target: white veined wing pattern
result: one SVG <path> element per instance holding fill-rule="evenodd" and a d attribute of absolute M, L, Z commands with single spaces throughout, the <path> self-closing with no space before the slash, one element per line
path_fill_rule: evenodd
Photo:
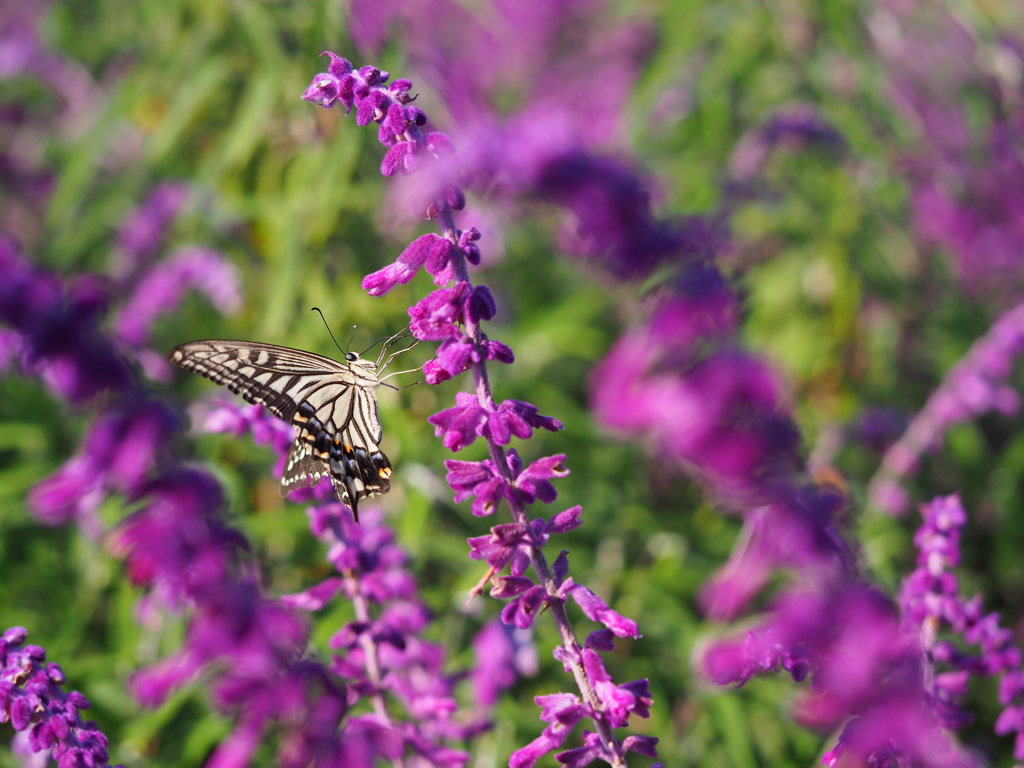
<path fill-rule="evenodd" d="M 390 491 L 391 463 L 378 447 L 382 434 L 377 408 L 377 365 L 348 352 L 344 362 L 300 350 L 255 342 L 220 340 L 187 342 L 172 349 L 167 356 L 172 363 L 201 375 L 243 397 L 246 401 L 263 405 L 274 415 L 297 427 L 297 437 L 289 452 L 280 487 L 283 496 L 295 489 L 317 483 L 328 474 L 340 500 L 350 507 L 358 522 L 358 500 L 370 496 Z"/>

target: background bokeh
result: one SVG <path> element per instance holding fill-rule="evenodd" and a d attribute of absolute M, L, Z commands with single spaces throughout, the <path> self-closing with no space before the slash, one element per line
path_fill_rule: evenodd
<path fill-rule="evenodd" d="M 588 26 L 575 31 L 608 46 L 615 73 L 599 70 L 586 40 L 550 39 L 548 71 L 497 72 L 492 99 L 510 113 L 560 97 L 594 113 L 594 133 L 579 142 L 626 160 L 648 177 L 659 216 L 703 217 L 720 238 L 719 263 L 744 296 L 743 340 L 777 367 L 788 384 L 807 456 L 849 495 L 846 529 L 870 578 L 891 592 L 912 565 L 915 516 L 890 517 L 873 508 L 865 491 L 883 453 L 974 341 L 1020 299 L 1024 246 L 1024 11 L 1013 2 L 654 1 L 584 5 Z M 338 354 L 313 306 L 321 307 L 340 342 L 360 349 L 407 324 L 406 309 L 427 290 L 418 281 L 373 299 L 358 287 L 362 276 L 392 262 L 413 234 L 431 229 L 411 219 L 381 177 L 375 131 L 299 100 L 326 49 L 412 79 L 420 107 L 459 144 L 459 107 L 445 101 L 454 84 L 435 82 L 452 42 L 437 35 L 450 22 L 441 5 L 430 27 L 404 22 L 416 15 L 399 2 L 350 7 L 336 0 L 210 2 L 206 0 L 82 0 L 49 4 L 26 1 L 0 11 L 0 224 L 40 266 L 66 274 L 118 271 L 117 229 L 158 184 L 176 181 L 189 190 L 160 253 L 195 244 L 219 250 L 240 274 L 244 301 L 234 312 L 197 293 L 157 321 L 146 347 L 161 351 L 192 338 L 244 338 Z M 625 325 L 642 313 L 644 286 L 617 281 L 564 253 L 561 212 L 527 200 L 512 204 L 475 189 L 466 214 L 484 233 L 481 275 L 502 307 L 489 332 L 517 350 L 516 364 L 490 369 L 497 397 L 527 400 L 566 424 L 566 431 L 534 437 L 527 458 L 565 452 L 572 475 L 559 483 L 559 501 L 584 507 L 585 525 L 565 537 L 575 577 L 639 623 L 644 639 L 622 643 L 606 662 L 618 681 L 649 677 L 656 705 L 631 730 L 658 736 L 664 764 L 743 767 L 812 765 L 833 742 L 794 724 L 787 707 L 796 686 L 787 678 L 757 679 L 738 691 L 714 690 L 691 670 L 692 651 L 717 631 L 697 608 L 698 590 L 735 544 L 739 523 L 707 502 L 699 486 L 655 450 L 601 430 L 588 412 L 588 377 Z M 99 539 L 72 527 L 42 527 L 25 509 L 26 492 L 72 453 L 88 420 L 26 377 L 0 379 L 0 610 L 5 626 L 24 625 L 90 701 L 117 760 L 130 765 L 199 765 L 229 727 L 210 707 L 201 680 L 154 711 L 141 710 L 124 688 L 129 673 L 179 644 L 182 620 L 169 614 L 155 633 L 135 620 L 136 592 Z M 466 385 L 458 381 L 380 393 L 383 445 L 396 468 L 392 493 L 381 499 L 436 619 L 427 635 L 448 647 L 453 668 L 472 666 L 471 637 L 501 606 L 487 597 L 463 604 L 483 569 L 467 559 L 465 539 L 488 530 L 443 484 L 445 451 L 426 421 Z M 905 487 L 915 502 L 959 490 L 970 514 L 962 582 L 1014 627 L 1024 609 L 1023 434 L 1019 417 L 995 412 L 954 426 Z M 178 450 L 213 470 L 227 489 L 232 522 L 245 532 L 270 594 L 296 591 L 326 575 L 328 567 L 300 506 L 278 499 L 271 452 L 245 439 L 191 433 Z M 550 655 L 555 628 L 536 623 L 539 669 L 516 683 L 495 712 L 495 728 L 472 745 L 472 765 L 499 765 L 540 730 L 532 696 L 565 688 L 564 673 Z M 994 764 L 1010 765 L 1012 746 L 991 735 L 995 684 L 971 694 L 979 724 L 966 735 Z M 200 378 L 177 374 L 151 387 L 181 406 L 222 394 Z M 314 617 L 314 654 L 350 615 L 339 601 Z M 478 50 L 466 39 L 464 55 L 514 63 L 514 52 Z M 108 526 L 130 511 L 113 497 L 99 511 Z M 558 51 L 590 51 L 582 70 Z M 488 3 L 459 5 L 487 22 Z M 479 444 L 458 458 L 483 458 Z"/>

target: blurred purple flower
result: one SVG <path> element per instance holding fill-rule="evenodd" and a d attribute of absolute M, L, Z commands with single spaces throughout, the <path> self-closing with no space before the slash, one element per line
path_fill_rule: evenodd
<path fill-rule="evenodd" d="M 749 181 L 758 174 L 771 153 L 779 149 L 791 152 L 803 151 L 810 146 L 818 146 L 837 153 L 845 148 L 845 142 L 841 134 L 831 125 L 811 105 L 797 105 L 780 109 L 762 125 L 744 135 L 737 144 L 729 161 L 730 174 L 738 181 Z"/>
<path fill-rule="evenodd" d="M 93 766 L 103 768 L 109 767 L 108 740 L 93 721 L 83 723 L 78 712 L 91 708 L 84 695 L 76 691 L 65 693 L 62 686 L 67 682 L 58 663 L 46 662 L 46 650 L 36 645 L 26 645 L 27 631 L 21 627 L 13 627 L 6 630 L 0 638 L 0 722 L 9 722 L 17 732 L 27 732 L 29 749 L 34 753 L 47 752 L 62 766 Z"/>
<path fill-rule="evenodd" d="M 148 342 L 152 326 L 158 317 L 176 309 L 188 290 L 195 290 L 205 295 L 218 310 L 225 314 L 237 312 L 241 307 L 241 288 L 237 270 L 218 252 L 204 247 L 191 247 L 180 251 L 160 261 L 139 281 L 131 297 L 118 313 L 115 324 L 118 334 L 131 346 L 142 346 Z"/>
<path fill-rule="evenodd" d="M 126 363 L 116 349 L 99 331 L 97 321 L 105 310 L 108 299 L 104 282 L 87 275 L 65 285 L 53 275 L 34 268 L 9 239 L 0 235 L 0 270 L 5 275 L 0 290 L 0 320 L 20 335 L 24 366 L 30 371 L 37 372 L 50 388 L 73 403 L 83 402 L 106 390 L 123 391 L 130 385 L 130 374 Z"/>
<path fill-rule="evenodd" d="M 188 195 L 188 188 L 185 184 L 166 182 L 155 187 L 144 201 L 122 221 L 116 236 L 117 249 L 114 254 L 114 262 L 111 267 L 112 273 L 122 279 L 149 264 L 163 243 L 169 226 L 177 216 Z"/>
<path fill-rule="evenodd" d="M 968 294 L 1015 298 L 1016 288 L 1024 272 L 1024 161 L 1020 158 L 1024 139 L 1024 114 L 1016 85 L 998 73 L 1019 70 L 1024 63 L 1024 47 L 1005 31 L 999 38 L 986 41 L 945 4 L 924 0 L 913 3 L 886 0 L 877 4 L 868 24 L 888 75 L 890 96 L 914 132 L 914 143 L 898 164 L 910 183 L 915 227 L 924 246 L 941 246 L 951 252 L 959 279 Z M 1000 66 L 985 63 L 1002 61 Z"/>
<path fill-rule="evenodd" d="M 1016 357 L 1024 350 L 1024 304 L 1019 304 L 1000 316 L 985 335 L 978 339 L 958 363 L 950 370 L 919 413 L 913 418 L 900 438 L 888 448 L 876 473 L 869 485 L 869 497 L 876 506 L 891 514 L 901 514 L 907 511 L 910 498 L 897 486 L 902 479 L 916 472 L 921 454 L 934 451 L 941 447 L 943 437 L 952 425 L 995 411 L 1007 416 L 1015 415 L 1020 407 L 1020 394 L 1007 383 Z"/>
<path fill-rule="evenodd" d="M 117 491 L 132 499 L 137 498 L 157 461 L 159 452 L 177 426 L 176 417 L 160 402 L 124 398 L 111 406 L 93 422 L 78 451 L 57 472 L 41 481 L 28 493 L 28 506 L 39 519 L 49 525 L 60 525 L 75 521 L 96 533 L 100 530 L 92 515 L 109 493 Z"/>

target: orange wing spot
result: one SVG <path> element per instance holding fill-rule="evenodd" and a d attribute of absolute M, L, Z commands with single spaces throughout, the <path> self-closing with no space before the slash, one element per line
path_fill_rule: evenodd
<path fill-rule="evenodd" d="M 334 444 L 337 445 L 341 444 L 341 440 L 340 435 L 335 435 L 333 439 Z"/>
<path fill-rule="evenodd" d="M 308 421 L 308 418 L 303 416 L 297 412 L 292 419 L 298 423 L 304 423 Z"/>
<path fill-rule="evenodd" d="M 346 453 L 351 453 L 353 450 L 352 446 L 346 443 L 346 444 L 342 445 Z"/>
<path fill-rule="evenodd" d="M 320 458 L 326 461 L 329 460 L 330 456 L 329 452 L 320 452 L 319 454 Z"/>
<path fill-rule="evenodd" d="M 388 479 L 392 473 L 392 469 L 387 467 L 383 467 L 378 470 L 378 475 L 383 479 Z"/>

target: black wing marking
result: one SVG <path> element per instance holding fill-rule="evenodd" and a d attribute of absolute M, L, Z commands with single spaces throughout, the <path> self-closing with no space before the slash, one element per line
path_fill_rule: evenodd
<path fill-rule="evenodd" d="M 221 340 L 187 342 L 175 348 L 168 355 L 170 361 L 187 370 L 191 370 L 240 395 L 248 402 L 264 405 L 276 416 L 290 423 L 302 400 L 306 399 L 308 390 L 331 375 L 351 375 L 348 366 L 320 355 L 267 344 Z"/>
<path fill-rule="evenodd" d="M 298 435 L 290 451 L 281 480 L 281 494 L 286 495 L 295 489 L 317 484 L 328 472 L 339 499 L 350 507 L 358 522 L 357 504 L 361 498 L 390 491 L 391 463 L 377 447 L 383 435 L 377 409 L 375 374 L 363 362 L 358 376 L 351 365 L 303 351 L 252 342 L 211 340 L 186 343 L 175 348 L 167 355 L 174 364 L 200 374 L 242 396 L 249 402 L 262 404 L 275 415 L 297 427 Z"/>

